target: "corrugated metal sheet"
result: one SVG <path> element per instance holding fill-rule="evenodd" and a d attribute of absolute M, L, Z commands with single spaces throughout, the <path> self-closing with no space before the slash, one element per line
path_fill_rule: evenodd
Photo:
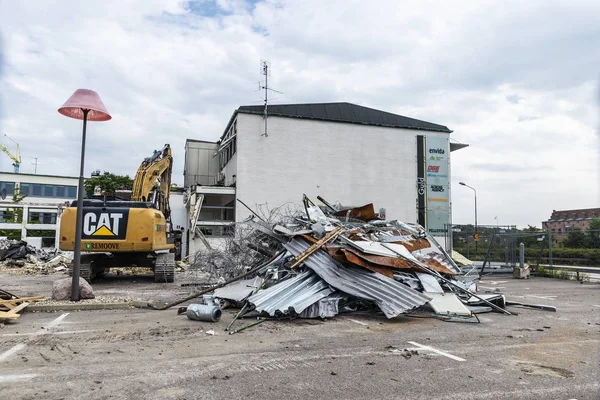
<path fill-rule="evenodd" d="M 330 285 L 343 292 L 364 299 L 374 301 L 389 319 L 425 304 L 431 299 L 401 283 L 382 275 L 354 268 L 345 267 L 333 259 L 323 250 L 317 250 L 304 263 Z M 296 257 L 309 247 L 308 243 L 299 239 L 295 239 L 283 246 Z"/>
<path fill-rule="evenodd" d="M 333 291 L 326 282 L 317 275 L 311 271 L 307 271 L 293 278 L 286 280 L 271 287 L 265 290 L 260 291 L 248 298 L 249 302 L 255 305 L 257 311 L 261 312 L 265 312 L 272 316 L 280 315 L 286 313 L 291 306 L 298 315 L 308 307 L 321 299 L 330 295 Z"/>

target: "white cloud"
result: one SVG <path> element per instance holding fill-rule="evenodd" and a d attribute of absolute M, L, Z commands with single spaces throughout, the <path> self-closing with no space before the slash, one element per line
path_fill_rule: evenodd
<path fill-rule="evenodd" d="M 599 206 L 598 79 L 600 24 L 600 6 L 592 2 L 515 2 L 357 1 L 280 1 L 246 2 L 239 0 L 162 1 L 144 0 L 89 2 L 0 1 L 0 19 L 4 64 L 0 69 L 0 130 L 21 144 L 24 171 L 32 171 L 31 157 L 38 157 L 40 173 L 77 175 L 81 123 L 61 116 L 55 111 L 77 87 L 97 89 L 114 118 L 106 123 L 90 123 L 86 173 L 98 168 L 133 175 L 140 161 L 165 142 L 173 145 L 176 162 L 174 180 L 181 182 L 184 139 L 218 139 L 234 109 L 241 104 L 259 104 L 262 95 L 256 91 L 260 59 L 270 59 L 273 67 L 272 86 L 284 92 L 277 102 L 349 101 L 449 126 L 455 138 L 472 146 L 453 154 L 453 206 L 455 223 L 467 223 L 472 221 L 472 192 L 456 184 L 462 179 L 478 189 L 479 223 L 492 225 L 497 214 L 501 223 L 536 224 L 549 217 L 552 209 Z M 0 168 L 10 169 L 10 160 L 0 157 Z"/>

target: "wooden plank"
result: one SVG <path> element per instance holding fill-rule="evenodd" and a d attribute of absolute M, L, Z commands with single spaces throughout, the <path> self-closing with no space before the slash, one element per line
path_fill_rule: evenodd
<path fill-rule="evenodd" d="M 15 314 L 11 312 L 4 312 L 0 311 L 0 319 L 15 319 L 20 317 L 20 315 L 19 314 Z"/>
<path fill-rule="evenodd" d="M 312 245 L 306 250 L 302 253 L 297 256 L 293 265 L 289 266 L 291 270 L 300 264 L 312 254 L 322 247 L 325 244 L 335 239 L 342 231 L 342 227 L 336 227 L 330 232 L 317 242 Z"/>
<path fill-rule="evenodd" d="M 14 308 L 10 310 L 10 313 L 18 313 L 29 305 L 31 303 L 24 302 Z"/>
<path fill-rule="evenodd" d="M 27 297 L 15 299 L 7 300 L 0 300 L 0 305 L 3 305 L 12 304 L 30 301 L 35 301 L 42 300 L 46 297 L 42 296 L 35 296 L 33 297 Z"/>

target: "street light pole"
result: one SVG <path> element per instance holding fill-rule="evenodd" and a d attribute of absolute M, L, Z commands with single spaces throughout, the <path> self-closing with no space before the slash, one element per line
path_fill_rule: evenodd
<path fill-rule="evenodd" d="M 460 185 L 465 186 L 473 190 L 474 192 L 474 201 L 475 221 L 475 233 L 478 234 L 478 230 L 477 213 L 477 198 L 476 189 L 468 185 L 463 182 L 459 182 Z M 476 240 L 476 249 L 478 244 L 478 243 Z"/>
<path fill-rule="evenodd" d="M 106 121 L 112 119 L 97 93 L 91 90 L 83 89 L 77 89 L 58 111 L 61 115 L 76 119 L 83 120 L 82 144 L 78 185 L 76 220 L 74 247 L 74 254 L 72 274 L 71 295 L 71 301 L 79 301 L 80 254 L 81 250 L 83 215 L 84 168 L 87 121 Z"/>

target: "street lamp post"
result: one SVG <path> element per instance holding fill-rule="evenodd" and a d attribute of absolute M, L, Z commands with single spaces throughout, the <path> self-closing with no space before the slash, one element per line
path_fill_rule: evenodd
<path fill-rule="evenodd" d="M 84 165 L 87 121 L 106 121 L 112 118 L 106 109 L 98 94 L 94 91 L 85 89 L 77 89 L 58 111 L 61 114 L 71 118 L 83 120 L 82 146 L 78 187 L 75 240 L 72 277 L 71 296 L 71 301 L 79 301 L 79 284 L 80 270 L 81 242 L 83 219 L 83 201 Z"/>
<path fill-rule="evenodd" d="M 475 220 L 475 233 L 478 234 L 477 212 L 477 197 L 475 188 L 472 187 L 468 185 L 463 182 L 459 182 L 460 185 L 465 186 L 473 190 L 474 192 L 474 200 Z M 476 240 L 476 249 L 478 244 L 478 243 Z"/>

